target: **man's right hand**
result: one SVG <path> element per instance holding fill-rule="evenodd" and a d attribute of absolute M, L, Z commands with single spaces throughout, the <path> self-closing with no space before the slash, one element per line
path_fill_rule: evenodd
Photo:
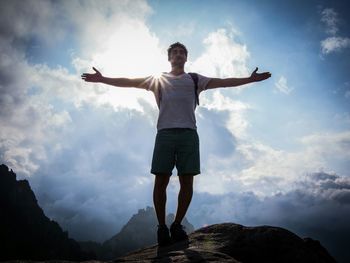
<path fill-rule="evenodd" d="M 86 81 L 87 82 L 101 82 L 103 78 L 102 74 L 94 67 L 93 66 L 93 70 L 96 72 L 94 74 L 84 73 L 81 75 L 82 79 Z"/>

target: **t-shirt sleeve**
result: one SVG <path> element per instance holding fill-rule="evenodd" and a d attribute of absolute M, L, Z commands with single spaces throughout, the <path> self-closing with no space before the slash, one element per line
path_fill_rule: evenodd
<path fill-rule="evenodd" d="M 150 76 L 145 79 L 145 81 L 138 87 L 149 91 L 153 91 L 154 93 L 155 88 L 155 84 L 154 77 L 152 76 Z"/>
<path fill-rule="evenodd" d="M 209 82 L 211 79 L 211 78 L 198 74 L 197 73 L 198 77 L 198 93 L 199 93 L 207 89 L 207 86 Z"/>
<path fill-rule="evenodd" d="M 151 91 L 156 94 L 158 94 L 158 91 L 161 85 L 162 79 L 158 77 L 150 76 L 151 77 L 147 77 L 145 81 L 142 84 L 140 88 L 142 88 L 146 90 Z"/>

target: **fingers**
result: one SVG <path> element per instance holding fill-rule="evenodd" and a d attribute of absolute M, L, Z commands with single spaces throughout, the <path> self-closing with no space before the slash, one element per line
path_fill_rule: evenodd
<path fill-rule="evenodd" d="M 262 81 L 267 79 L 271 77 L 271 73 L 269 72 L 265 72 L 261 73 L 255 73 L 254 78 L 255 76 L 255 81 Z"/>
<path fill-rule="evenodd" d="M 88 73 L 83 73 L 81 76 L 82 79 L 86 81 L 94 81 L 93 79 L 96 74 L 98 75 L 102 75 L 101 74 L 95 67 L 92 67 L 95 72 L 95 73 L 92 74 Z"/>
<path fill-rule="evenodd" d="M 271 73 L 269 72 L 264 72 L 263 75 L 264 79 L 266 79 L 271 77 Z"/>
<path fill-rule="evenodd" d="M 269 72 L 257 73 L 258 69 L 258 67 L 256 67 L 256 68 L 252 74 L 256 74 L 265 77 L 263 78 L 267 78 L 271 77 L 272 74 Z"/>
<path fill-rule="evenodd" d="M 86 73 L 85 73 L 81 75 L 81 78 L 85 80 L 85 79 L 89 77 L 90 74 Z"/>
<path fill-rule="evenodd" d="M 91 82 L 89 81 L 94 81 L 94 75 L 96 74 L 91 74 L 85 73 L 81 75 L 81 78 L 86 81 Z"/>

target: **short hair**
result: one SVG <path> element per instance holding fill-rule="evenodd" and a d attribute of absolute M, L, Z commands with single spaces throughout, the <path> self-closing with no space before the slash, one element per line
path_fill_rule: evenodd
<path fill-rule="evenodd" d="M 168 49 L 167 51 L 168 53 L 168 60 L 170 57 L 171 50 L 175 48 L 175 47 L 179 47 L 183 49 L 184 49 L 184 50 L 187 58 L 188 52 L 188 51 L 184 44 L 180 43 L 181 42 L 178 42 L 171 44 Z"/>

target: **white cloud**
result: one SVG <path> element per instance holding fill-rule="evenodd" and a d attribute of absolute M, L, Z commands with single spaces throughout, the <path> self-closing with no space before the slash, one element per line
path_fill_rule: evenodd
<path fill-rule="evenodd" d="M 64 28 L 66 26 L 66 22 L 64 19 L 60 19 L 61 12 L 62 10 L 60 5 L 56 5 L 49 1 L 41 0 L 28 0 L 24 5 L 22 1 L 3 1 L 1 4 L 1 9 L 0 24 L 2 35 L 1 33 L 2 40 L 5 38 L 14 40 L 15 39 L 27 40 L 34 36 L 45 42 L 45 44 L 52 46 L 66 37 L 67 33 Z"/>
<path fill-rule="evenodd" d="M 101 71 L 103 75 L 111 77 L 145 77 L 162 71 L 169 66 L 167 60 L 167 56 L 163 50 L 159 45 L 159 40 L 149 29 L 146 25 L 145 20 L 152 11 L 145 1 L 125 1 L 121 2 L 109 1 L 104 1 L 101 5 L 94 2 L 83 2 L 67 1 L 65 6 L 72 22 L 77 29 L 78 40 L 80 44 L 80 49 L 73 59 L 73 64 L 79 74 L 86 71 L 92 72 L 91 66 L 94 66 Z M 127 108 L 142 111 L 143 107 L 140 104 L 140 100 L 145 101 L 152 105 L 156 110 L 156 106 L 152 93 L 134 89 L 123 89 L 112 87 L 108 87 L 100 84 L 82 83 L 78 84 L 83 89 L 90 89 L 94 86 L 94 90 L 99 90 L 99 94 L 91 96 L 90 100 L 93 104 L 92 100 L 99 105 L 106 103 L 112 105 L 116 108 Z"/>
<path fill-rule="evenodd" d="M 287 81 L 287 79 L 283 76 L 281 76 L 277 82 L 276 81 L 275 86 L 278 91 L 283 93 L 289 95 L 293 89 L 293 88 L 288 86 Z"/>
<path fill-rule="evenodd" d="M 342 49 L 350 47 L 350 38 L 346 37 L 329 37 L 321 41 L 321 49 L 323 54 L 328 54 L 332 52 L 334 52 L 341 51 Z"/>
<path fill-rule="evenodd" d="M 209 99 L 209 96 L 203 97 L 201 101 L 201 105 L 210 110 L 221 112 L 225 112 L 228 114 L 228 118 L 225 123 L 225 125 L 231 133 L 235 136 L 242 138 L 246 135 L 246 129 L 249 125 L 248 121 L 244 116 L 245 112 L 252 108 L 249 104 L 236 100 L 231 99 L 229 96 L 224 96 L 220 90 L 215 90 Z M 201 114 L 199 111 L 199 115 Z"/>
<path fill-rule="evenodd" d="M 350 159 L 350 153 L 349 149 L 350 141 L 350 132 L 343 132 L 339 133 L 331 133 L 327 134 L 327 133 L 314 134 L 301 138 L 300 141 L 309 148 L 309 151 L 316 155 L 326 159 L 330 159 L 334 156 L 338 156 L 345 159 Z"/>
<path fill-rule="evenodd" d="M 154 131 L 152 126 L 146 118 L 138 112 L 122 109 L 117 112 L 110 106 L 96 107 L 89 105 L 85 105 L 80 110 L 72 112 L 70 129 L 63 130 L 59 148 L 46 150 L 46 162 L 39 162 L 40 168 L 30 177 L 30 182 L 38 198 L 40 204 L 48 216 L 56 220 L 76 238 L 85 240 L 90 239 L 102 241 L 109 237 L 123 225 L 131 214 L 139 208 L 151 204 L 151 192 L 153 177 L 149 172 L 154 136 Z M 87 232 L 83 230 L 93 225 L 99 226 Z"/>
<path fill-rule="evenodd" d="M 236 136 L 232 136 L 231 141 L 225 141 L 221 148 L 226 154 L 218 156 L 213 145 L 202 145 L 202 150 L 205 154 L 202 156 L 203 166 L 203 173 L 198 180 L 197 192 L 208 192 L 212 194 L 224 194 L 232 192 L 241 192 L 252 191 L 256 196 L 264 197 L 273 195 L 278 192 L 285 193 L 300 186 L 294 184 L 299 180 L 301 176 L 319 170 L 334 171 L 334 167 L 337 167 L 337 171 L 347 176 L 350 169 L 350 157 L 349 153 L 350 135 L 347 131 L 343 133 L 314 134 L 300 138 L 302 146 L 298 151 L 290 152 L 277 149 L 258 141 L 255 141 L 251 138 L 247 138 Z M 209 139 L 214 140 L 217 136 L 223 140 L 224 133 L 216 128 L 214 137 L 209 131 L 201 132 L 202 136 L 207 144 Z M 226 125 L 223 130 L 229 131 Z M 224 120 L 228 119 L 227 114 Z"/>
<path fill-rule="evenodd" d="M 35 69 L 26 62 L 24 52 L 11 44 L 11 41 L 3 41 L 0 46 L 2 57 L 0 64 L 0 68 L 2 85 L 0 87 L 1 96 L 0 99 L 0 124 L 1 128 L 0 133 L 0 151 L 1 161 L 6 163 L 11 166 L 14 170 L 23 175 L 30 175 L 39 168 L 38 163 L 46 159 L 46 155 L 45 146 L 54 140 L 60 132 L 66 128 L 66 124 L 70 121 L 69 113 L 65 110 L 58 110 L 53 107 L 45 97 L 41 98 L 35 93 L 40 93 L 40 87 L 34 87 L 34 80 L 37 73 Z M 11 35 L 10 38 L 16 38 L 16 35 Z M 7 33 L 1 38 L 6 39 Z M 11 30 L 11 26 L 8 26 L 7 30 Z M 15 21 L 20 22 L 20 19 Z M 23 34 L 20 31 L 19 35 Z M 44 87 L 46 82 L 43 82 Z M 32 92 L 36 89 L 38 91 Z"/>
<path fill-rule="evenodd" d="M 217 31 L 210 33 L 206 39 L 204 39 L 205 50 L 203 54 L 192 63 L 188 63 L 190 68 L 195 71 L 211 77 L 246 77 L 249 73 L 247 66 L 247 61 L 250 56 L 246 45 L 238 43 L 235 38 L 237 36 L 232 32 L 225 29 L 218 29 Z"/>
<path fill-rule="evenodd" d="M 299 140 L 305 146 L 296 152 L 288 152 L 274 149 L 266 145 L 259 143 L 238 146 L 245 158 L 253 160 L 252 164 L 248 167 L 242 170 L 237 177 L 245 185 L 251 188 L 253 192 L 264 196 L 275 191 L 285 192 L 293 189 L 293 182 L 298 181 L 300 175 L 310 173 L 321 169 L 325 169 L 331 171 L 333 167 L 340 167 L 340 162 L 343 162 L 345 166 L 343 170 L 345 176 L 350 174 L 346 174 L 350 167 L 349 164 L 350 156 L 349 152 L 350 138 L 350 132 L 344 132 L 342 133 L 318 134 L 307 135 Z"/>
<path fill-rule="evenodd" d="M 275 225 L 288 224 L 288 217 L 292 216 L 294 222 L 298 220 L 298 224 L 306 226 L 308 223 L 304 224 L 302 219 L 306 216 L 310 215 L 315 218 L 321 213 L 327 215 L 328 206 L 322 206 L 322 203 L 332 204 L 335 211 L 340 210 L 350 212 L 347 208 L 350 202 L 350 179 L 346 177 L 324 172 L 314 172 L 309 174 L 301 175 L 295 182 L 296 187 L 284 193 L 279 192 L 270 194 L 269 196 L 260 197 L 253 192 L 249 191 L 210 194 L 204 193 L 199 193 L 197 199 L 193 205 L 197 209 L 192 209 L 191 214 L 200 225 L 228 221 L 232 221 L 243 224 L 251 224 L 255 225 L 270 223 Z M 341 214 L 337 213 L 327 218 L 336 217 L 340 219 Z M 305 211 L 305 209 L 312 209 L 312 211 Z M 320 224 L 326 223 L 326 220 Z M 345 218 L 342 222 L 346 222 Z M 321 226 L 326 228 L 326 225 Z M 291 215 L 293 213 L 297 214 Z"/>
<path fill-rule="evenodd" d="M 321 13 L 321 21 L 325 23 L 326 27 L 326 33 L 333 35 L 335 35 L 338 31 L 338 25 L 339 21 L 337 12 L 335 12 L 335 10 L 331 8 L 325 8 Z"/>
<path fill-rule="evenodd" d="M 78 72 L 82 72 L 82 70 L 90 70 L 93 65 L 102 70 L 102 73 L 112 76 L 134 77 L 147 76 L 151 74 L 162 70 L 163 66 L 168 66 L 167 58 L 159 46 L 159 40 L 149 29 L 145 23 L 146 17 L 153 12 L 145 1 L 104 1 L 98 4 L 94 1 L 86 2 L 66 1 L 64 4 L 70 19 L 76 28 L 77 39 L 80 45 L 79 54 L 76 55 L 74 63 Z"/>
<path fill-rule="evenodd" d="M 60 4 L 46 1 L 30 1 L 24 6 L 21 1 L 13 1 L 2 5 L 1 13 L 2 39 L 0 48 L 2 55 L 0 64 L 2 81 L 0 102 L 1 106 L 0 119 L 2 129 L 0 143 L 1 159 L 22 175 L 29 175 L 36 171 L 46 155 L 47 148 L 56 145 L 54 149 L 59 149 L 61 145 L 63 130 L 71 128 L 71 115 L 80 110 L 87 103 L 99 107 L 105 104 L 112 105 L 117 109 L 121 108 L 136 109 L 140 112 L 147 108 L 146 120 L 154 123 L 155 113 L 155 102 L 150 92 L 135 90 L 120 90 L 109 87 L 84 83 L 80 78 L 83 69 L 97 64 L 105 66 L 105 73 L 119 72 L 128 75 L 132 72 L 129 66 L 133 64 L 135 72 L 140 71 L 140 74 L 149 74 L 153 70 L 150 61 L 160 67 L 161 63 L 153 58 L 160 58 L 160 50 L 157 44 L 157 40 L 144 24 L 144 18 L 152 11 L 144 1 L 138 1 L 136 6 L 134 1 L 125 1 L 121 2 L 107 1 L 100 3 L 93 1 L 76 2 L 67 1 Z M 75 54 L 72 61 L 79 74 L 73 74 L 61 66 L 53 68 L 43 64 L 28 65 L 24 48 L 28 39 L 37 38 L 42 42 L 46 43 L 48 49 L 55 50 L 63 38 L 73 35 L 82 46 L 80 54 Z M 13 45 L 14 40 L 19 45 Z"/>
<path fill-rule="evenodd" d="M 325 246 L 332 255 L 339 259 L 343 256 L 346 249 L 346 244 L 350 242 L 349 238 L 348 218 L 350 214 L 349 206 L 350 202 L 350 182 L 348 177 L 322 172 L 316 172 L 307 174 L 299 177 L 297 187 L 284 193 L 278 192 L 261 198 L 251 191 L 237 192 L 235 190 L 229 193 L 219 193 L 215 194 L 197 193 L 189 210 L 189 218 L 190 222 L 195 222 L 196 227 L 224 222 L 232 222 L 249 226 L 264 225 L 270 225 L 284 227 L 302 237 L 309 237 L 319 240 L 323 246 Z"/>
<path fill-rule="evenodd" d="M 337 36 L 337 34 L 339 30 L 338 26 L 339 22 L 338 14 L 334 9 L 330 8 L 325 8 L 321 13 L 321 21 L 326 24 L 325 25 L 325 32 L 330 35 L 330 36 L 325 39 L 321 41 L 321 50 L 322 54 L 328 54 L 334 52 L 338 52 L 345 48 L 346 48 L 350 47 L 350 38 Z"/>
<path fill-rule="evenodd" d="M 146 17 L 152 13 L 152 10 L 145 0 L 140 0 L 132 1 L 128 0 L 118 1 L 109 0 L 104 2 L 92 1 L 67 1 L 62 3 L 62 8 L 67 12 L 67 18 L 71 22 L 71 26 L 75 27 L 80 50 L 79 51 L 83 57 L 91 57 L 93 54 L 103 52 L 104 48 L 108 47 L 111 38 L 115 38 L 119 35 L 118 42 L 115 42 L 115 48 L 123 47 L 123 52 L 132 53 L 129 51 L 137 42 L 147 43 L 149 36 L 149 30 L 144 24 Z M 137 37 L 133 29 L 142 34 Z M 141 27 L 144 29 L 144 32 L 139 31 Z M 111 60 L 119 58 L 110 57 Z M 134 41 L 126 42 L 130 39 Z M 131 46 L 126 45 L 128 42 Z M 138 52 L 136 49 L 132 51 Z M 143 38 L 146 37 L 145 42 Z"/>

